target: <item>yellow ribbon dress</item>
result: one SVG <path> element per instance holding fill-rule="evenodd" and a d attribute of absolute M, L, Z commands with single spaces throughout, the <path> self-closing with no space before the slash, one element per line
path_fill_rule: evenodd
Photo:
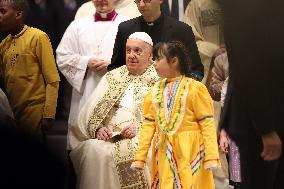
<path fill-rule="evenodd" d="M 211 168 L 220 166 L 216 133 L 213 116 L 214 114 L 212 100 L 205 86 L 201 83 L 187 77 L 182 76 L 177 78 L 167 79 L 157 82 L 145 98 L 143 106 L 143 112 L 144 120 L 138 147 L 132 167 L 144 167 L 148 151 L 152 142 L 152 163 L 151 174 L 152 180 L 151 188 L 168 189 L 179 189 L 183 188 L 188 189 L 211 189 L 215 188 Z"/>

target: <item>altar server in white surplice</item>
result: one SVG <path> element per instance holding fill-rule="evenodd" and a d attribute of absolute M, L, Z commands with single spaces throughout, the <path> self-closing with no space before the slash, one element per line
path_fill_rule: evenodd
<path fill-rule="evenodd" d="M 78 111 L 91 93 L 96 87 L 98 83 L 107 70 L 107 66 L 110 62 L 112 56 L 114 43 L 118 27 L 120 23 L 128 19 L 128 17 L 118 15 L 114 9 L 116 0 L 92 0 L 96 10 L 93 16 L 87 17 L 73 21 L 66 30 L 62 39 L 56 51 L 57 57 L 57 62 L 59 69 L 73 87 L 70 112 L 68 122 L 69 128 L 74 125 L 78 115 Z M 69 147 L 69 141 L 68 143 L 68 149 Z"/>
<path fill-rule="evenodd" d="M 116 0 L 116 6 L 115 8 L 117 12 L 121 15 L 127 16 L 131 18 L 134 18 L 140 16 L 141 14 L 138 9 L 134 0 Z M 92 1 L 89 1 L 85 3 L 80 7 L 79 8 L 76 13 L 75 18 L 76 19 L 82 18 L 93 14 L 96 10 L 94 6 L 92 5 Z"/>

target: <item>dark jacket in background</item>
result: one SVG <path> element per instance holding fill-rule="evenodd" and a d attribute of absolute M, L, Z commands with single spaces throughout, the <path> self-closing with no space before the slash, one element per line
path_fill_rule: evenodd
<path fill-rule="evenodd" d="M 28 0 L 30 7 L 30 9 L 26 23 L 30 26 L 35 27 L 42 30 L 42 31 L 46 32 L 50 39 L 54 50 L 55 49 L 56 49 L 63 35 L 65 30 L 73 19 L 77 10 L 78 5 L 77 7 L 76 1 L 74 5 L 75 6 L 67 6 L 64 4 L 64 0 L 46 0 L 45 3 L 40 4 L 36 4 L 34 0 Z"/>
<path fill-rule="evenodd" d="M 284 37 L 284 22 L 283 1 L 277 0 L 272 0 L 268 1 L 264 0 L 223 0 L 225 27 L 225 40 L 228 54 L 229 64 L 229 81 L 226 99 L 220 123 L 239 146 L 240 150 L 243 188 L 248 189 L 260 188 L 264 189 L 273 188 L 284 188 L 283 180 L 284 176 L 284 161 L 283 152 L 279 161 L 267 162 L 263 161 L 260 155 L 263 149 L 262 145 L 261 136 L 273 131 L 277 132 L 284 143 L 284 126 L 283 122 L 284 108 L 284 79 L 283 75 L 284 65 L 284 55 L 283 51 Z"/>
<path fill-rule="evenodd" d="M 170 11 L 169 2 L 168 0 L 164 0 L 161 5 L 161 10 L 164 15 L 171 16 L 177 19 L 178 21 L 179 19 L 179 18 L 175 13 L 174 15 L 173 11 Z M 183 0 L 184 9 L 184 13 L 186 9 L 190 1 L 191 0 Z M 173 0 L 172 2 L 174 2 Z M 178 6 L 178 3 L 177 4 Z M 173 4 L 172 5 L 173 7 Z"/>

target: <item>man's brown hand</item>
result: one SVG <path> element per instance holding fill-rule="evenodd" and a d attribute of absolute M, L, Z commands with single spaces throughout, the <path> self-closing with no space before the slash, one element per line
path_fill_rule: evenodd
<path fill-rule="evenodd" d="M 265 161 L 269 161 L 276 160 L 281 156 L 282 150 L 282 143 L 277 133 L 276 132 L 272 132 L 262 136 L 263 148 L 263 152 L 262 150 L 261 156 Z"/>

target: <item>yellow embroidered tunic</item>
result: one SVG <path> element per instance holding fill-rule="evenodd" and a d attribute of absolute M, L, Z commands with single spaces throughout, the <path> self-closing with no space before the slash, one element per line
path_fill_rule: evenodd
<path fill-rule="evenodd" d="M 0 45 L 0 64 L 6 87 L 7 95 L 16 119 L 17 125 L 34 132 L 37 130 L 42 118 L 54 118 L 55 116 L 58 91 L 58 83 L 60 80 L 56 66 L 50 41 L 47 35 L 43 32 L 35 28 L 25 26 L 20 33 L 14 36 L 10 35 L 3 40 Z"/>
<path fill-rule="evenodd" d="M 153 137 L 152 150 L 152 180 L 151 188 L 172 189 L 184 188 L 188 189 L 192 188 L 197 189 L 214 189 L 213 177 L 210 168 L 220 166 L 219 160 L 217 140 L 213 117 L 214 112 L 211 98 L 206 88 L 202 83 L 186 77 L 181 77 L 170 80 L 163 80 L 156 83 L 144 100 L 143 109 L 144 120 L 138 147 L 132 167 L 139 167 L 144 166 L 149 148 Z M 167 97 L 169 90 L 167 90 L 168 86 L 172 86 L 171 96 L 176 92 L 172 100 Z"/>

